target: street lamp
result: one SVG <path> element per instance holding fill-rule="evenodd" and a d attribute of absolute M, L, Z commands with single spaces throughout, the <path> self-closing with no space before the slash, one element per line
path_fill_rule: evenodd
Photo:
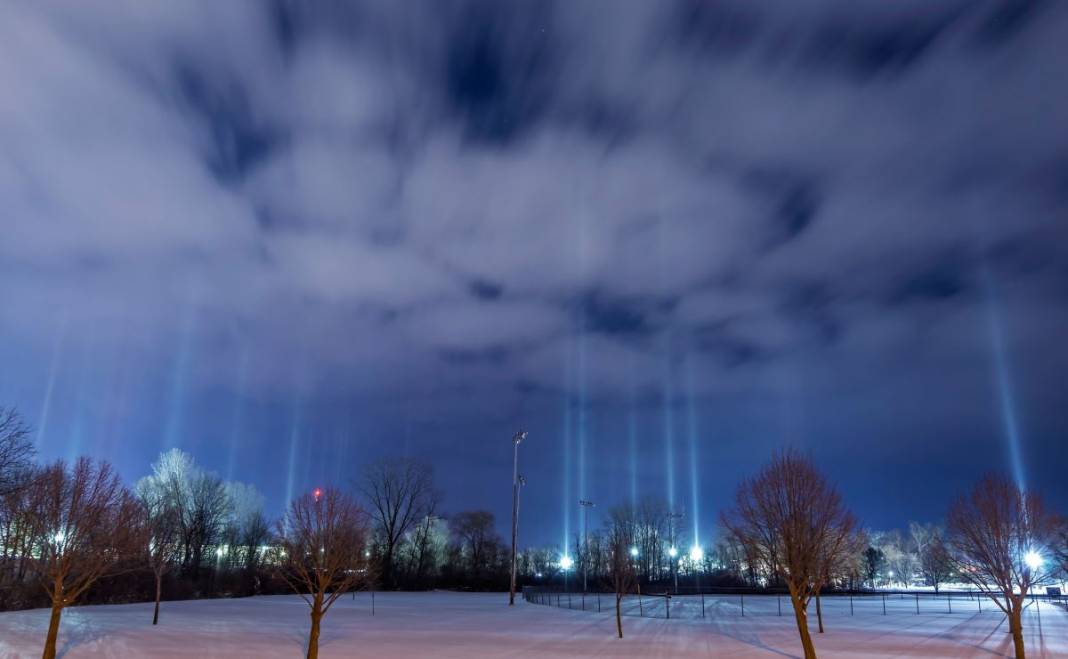
<path fill-rule="evenodd" d="M 592 501 L 580 499 L 578 504 L 582 507 L 583 515 L 583 532 L 584 538 L 583 557 L 583 592 L 587 592 L 587 578 L 589 558 L 588 535 L 588 528 L 587 524 L 588 518 L 588 509 L 595 505 Z"/>
<path fill-rule="evenodd" d="M 568 555 L 564 554 L 561 557 L 558 564 L 564 575 L 564 587 L 565 592 L 568 592 L 567 582 L 568 578 L 568 573 L 573 566 L 574 562 Z"/>
<path fill-rule="evenodd" d="M 1033 550 L 1030 550 L 1024 557 L 1024 562 L 1031 571 L 1038 571 L 1044 564 L 1045 560 L 1040 554 Z"/>
<path fill-rule="evenodd" d="M 639 551 L 637 547 L 631 547 L 629 551 L 630 555 L 635 558 L 639 556 Z"/>
<path fill-rule="evenodd" d="M 699 545 L 694 545 L 691 549 L 689 554 L 690 560 L 696 563 L 700 562 L 703 559 L 704 555 L 703 549 Z"/>
<path fill-rule="evenodd" d="M 512 438 L 514 448 L 513 463 L 513 502 L 512 517 L 511 570 L 509 606 L 514 605 L 516 586 L 517 552 L 518 514 L 519 500 L 520 478 L 518 471 L 518 445 L 527 437 L 527 432 L 520 430 Z"/>

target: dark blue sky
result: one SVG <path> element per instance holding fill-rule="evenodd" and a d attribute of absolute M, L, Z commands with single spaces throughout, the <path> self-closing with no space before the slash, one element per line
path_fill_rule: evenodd
<path fill-rule="evenodd" d="M 14 1 L 0 11 L 0 401 L 23 410 L 45 460 L 85 453 L 111 460 L 132 483 L 162 449 L 182 447 L 210 469 L 261 488 L 273 513 L 293 491 L 354 479 L 368 459 L 401 453 L 433 461 L 448 511 L 488 507 L 505 526 L 510 504 L 510 436 L 523 426 L 524 536 L 531 543 L 557 542 L 577 528 L 579 496 L 607 507 L 638 495 L 672 499 L 706 540 L 738 481 L 786 444 L 811 453 L 839 485 L 859 516 L 875 528 L 940 518 L 950 497 L 986 469 L 1005 469 L 1068 510 L 1068 392 L 1068 85 L 1068 4 L 1054 2 L 797 1 L 342 2 L 232 1 L 140 2 Z"/>

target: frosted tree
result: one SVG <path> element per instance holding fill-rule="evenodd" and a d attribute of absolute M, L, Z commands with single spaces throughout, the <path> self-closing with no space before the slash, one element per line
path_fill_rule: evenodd
<path fill-rule="evenodd" d="M 164 488 L 158 487 L 150 476 L 138 482 L 135 491 L 144 511 L 146 532 L 142 539 L 145 559 L 154 576 L 155 594 L 152 625 L 158 624 L 163 582 L 164 577 L 178 561 L 179 550 L 180 510 Z"/>

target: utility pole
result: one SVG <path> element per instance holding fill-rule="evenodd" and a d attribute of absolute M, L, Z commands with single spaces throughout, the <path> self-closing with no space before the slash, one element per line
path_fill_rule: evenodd
<path fill-rule="evenodd" d="M 583 592 L 587 592 L 587 579 L 589 559 L 588 530 L 588 509 L 595 505 L 592 501 L 581 499 L 578 504 L 582 507 L 583 517 L 584 555 L 583 566 Z"/>
<path fill-rule="evenodd" d="M 514 605 L 516 586 L 517 556 L 518 517 L 519 507 L 519 492 L 521 484 L 521 479 L 518 472 L 518 448 L 520 444 L 527 436 L 527 432 L 520 430 L 512 438 L 514 448 L 513 461 L 513 495 L 512 518 L 511 557 L 511 572 L 509 602 L 509 606 Z"/>

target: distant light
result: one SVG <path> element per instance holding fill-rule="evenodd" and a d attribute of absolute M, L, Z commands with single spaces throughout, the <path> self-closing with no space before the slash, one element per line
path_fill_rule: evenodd
<path fill-rule="evenodd" d="M 676 547 L 673 546 L 669 548 L 668 553 L 671 558 L 675 558 L 678 554 L 678 551 Z"/>
<path fill-rule="evenodd" d="M 704 555 L 703 549 L 699 546 L 695 545 L 690 551 L 689 556 L 692 561 L 697 562 L 701 561 L 703 559 Z"/>
<path fill-rule="evenodd" d="M 629 551 L 631 556 L 633 557 L 637 557 L 639 555 L 639 551 L 637 547 L 631 547 Z"/>
<path fill-rule="evenodd" d="M 320 488 L 315 488 L 314 493 L 313 491 L 315 501 L 318 502 L 320 498 L 322 493 Z"/>
<path fill-rule="evenodd" d="M 1032 550 L 1025 555 L 1024 560 L 1029 569 L 1035 571 L 1041 568 L 1045 562 L 1043 556 Z"/>
<path fill-rule="evenodd" d="M 559 561 L 559 567 L 565 571 L 571 569 L 574 563 L 572 558 L 566 555 L 562 555 Z"/>
<path fill-rule="evenodd" d="M 365 550 L 365 554 L 364 552 L 365 557 L 370 557 L 371 553 L 369 550 Z"/>
<path fill-rule="evenodd" d="M 538 572 L 535 574 L 536 578 L 540 578 L 539 579 L 543 577 L 543 573 L 542 572 Z"/>
<path fill-rule="evenodd" d="M 891 569 L 888 573 L 888 577 L 891 578 L 895 577 L 894 576 L 894 571 L 892 570 Z"/>
<path fill-rule="evenodd" d="M 65 539 L 65 534 L 62 532 L 57 532 L 54 536 L 54 542 L 57 544 L 62 544 Z"/>
<path fill-rule="evenodd" d="M 220 547 L 216 549 L 216 555 L 221 558 L 225 553 L 224 549 Z"/>

